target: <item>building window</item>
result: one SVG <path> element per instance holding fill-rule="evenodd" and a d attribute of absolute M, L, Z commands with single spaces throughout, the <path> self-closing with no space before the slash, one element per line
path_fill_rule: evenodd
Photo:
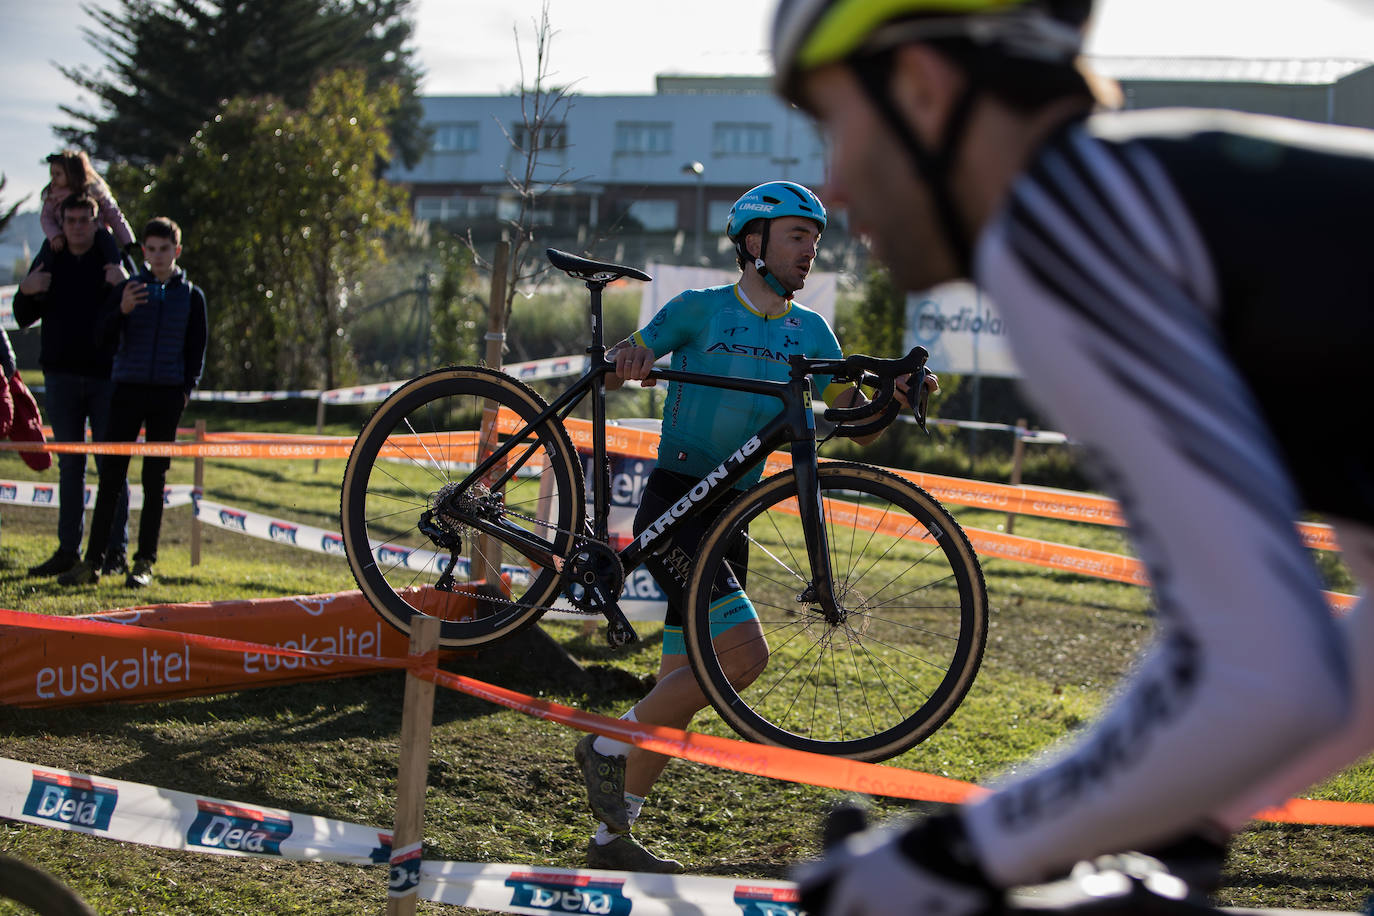
<path fill-rule="evenodd" d="M 433 151 L 437 153 L 472 152 L 477 151 L 478 141 L 478 124 L 474 122 L 442 122 L 434 124 Z"/>
<path fill-rule="evenodd" d="M 665 154 L 671 152 L 672 124 L 668 122 L 618 121 L 615 127 L 614 151 L 618 154 Z"/>
<path fill-rule="evenodd" d="M 713 126 L 712 150 L 715 155 L 763 156 L 771 154 L 772 124 L 762 123 L 718 122 Z"/>
<path fill-rule="evenodd" d="M 539 151 L 556 150 L 561 151 L 567 148 L 567 136 L 566 125 L 562 123 L 546 123 L 538 127 L 520 123 L 515 125 L 511 133 L 512 138 L 517 148 L 523 151 L 530 151 L 532 147 L 530 143 L 531 135 L 535 133 L 537 144 L 532 148 Z"/>
<path fill-rule="evenodd" d="M 668 231 L 678 228 L 678 206 L 675 200 L 636 200 L 628 207 L 628 215 L 639 223 L 644 231 Z"/>
<path fill-rule="evenodd" d="M 414 215 L 416 219 L 438 222 L 477 219 L 494 216 L 496 210 L 496 201 L 492 198 L 464 196 L 439 197 L 434 196 L 417 196 L 414 200 Z"/>

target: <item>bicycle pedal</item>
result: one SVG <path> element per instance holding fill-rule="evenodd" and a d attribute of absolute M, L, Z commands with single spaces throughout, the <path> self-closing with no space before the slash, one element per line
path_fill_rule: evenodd
<path fill-rule="evenodd" d="M 607 641 L 610 646 L 617 649 L 636 641 L 638 637 L 636 632 L 617 604 L 610 604 L 603 609 L 608 623 L 607 632 Z"/>

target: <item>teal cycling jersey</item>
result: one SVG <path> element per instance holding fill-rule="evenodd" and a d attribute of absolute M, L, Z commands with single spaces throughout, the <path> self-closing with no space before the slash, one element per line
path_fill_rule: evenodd
<path fill-rule="evenodd" d="M 767 316 L 751 306 L 736 284 L 683 292 L 668 302 L 646 326 L 633 334 L 633 343 L 654 351 L 656 358 L 672 352 L 671 368 L 713 375 L 783 381 L 789 376 L 788 359 L 793 353 L 815 358 L 840 358 L 843 352 L 823 316 L 792 301 L 781 315 Z M 781 411 L 781 402 L 773 397 L 673 381 L 669 384 L 658 457 L 658 466 L 700 478 L 716 467 Z M 847 387 L 818 375 L 813 381 L 828 404 Z M 742 489 L 761 479 L 762 463 L 735 485 Z"/>

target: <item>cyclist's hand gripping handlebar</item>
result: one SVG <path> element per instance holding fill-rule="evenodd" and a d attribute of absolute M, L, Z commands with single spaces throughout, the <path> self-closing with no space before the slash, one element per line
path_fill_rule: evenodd
<path fill-rule="evenodd" d="M 874 398 L 866 404 L 845 408 L 828 408 L 823 415 L 826 420 L 843 424 L 835 433 L 850 437 L 862 437 L 881 431 L 894 420 L 902 405 L 895 395 L 896 379 L 902 376 L 909 376 L 907 395 L 916 422 L 925 431 L 929 392 L 926 385 L 928 352 L 924 347 L 916 346 L 904 357 L 897 359 L 883 359 L 857 354 L 829 363 L 812 363 L 811 372 L 819 374 L 831 374 L 835 380 L 848 380 L 875 388 Z"/>

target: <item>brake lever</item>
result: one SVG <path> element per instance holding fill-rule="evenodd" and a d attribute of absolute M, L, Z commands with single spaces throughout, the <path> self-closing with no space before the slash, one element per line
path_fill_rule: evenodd
<path fill-rule="evenodd" d="M 911 407 L 914 419 L 923 432 L 929 435 L 927 424 L 928 403 L 930 392 L 926 384 L 929 372 L 924 366 L 920 369 L 917 381 L 917 390 L 916 395 L 911 401 Z"/>

